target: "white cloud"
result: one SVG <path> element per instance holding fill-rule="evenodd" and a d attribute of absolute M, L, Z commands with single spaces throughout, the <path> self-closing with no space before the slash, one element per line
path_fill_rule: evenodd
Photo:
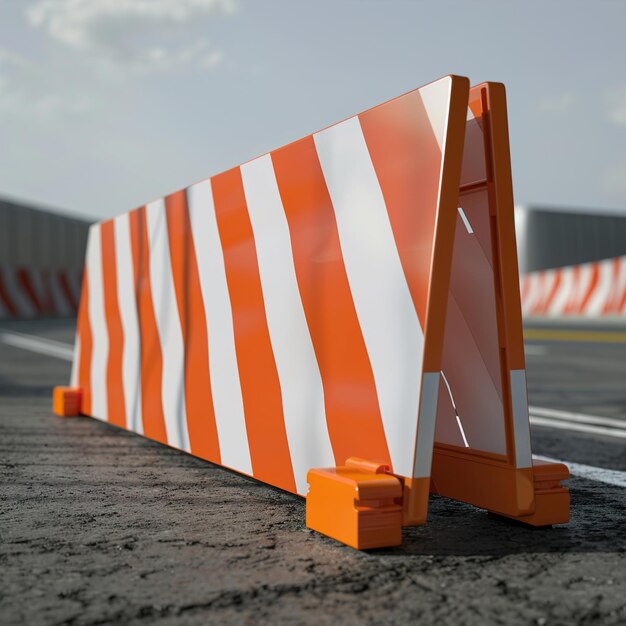
<path fill-rule="evenodd" d="M 552 112 L 561 112 L 567 110 L 573 105 L 574 101 L 572 94 L 566 93 L 544 99 L 539 105 L 540 111 L 551 113 Z"/>
<path fill-rule="evenodd" d="M 626 87 L 621 87 L 610 92 L 607 99 L 608 105 L 608 117 L 611 122 L 617 125 L 626 127 Z"/>
<path fill-rule="evenodd" d="M 0 119 L 4 122 L 19 120 L 28 120 L 40 123 L 63 118 L 74 118 L 82 115 L 91 107 L 91 98 L 79 89 L 75 89 L 64 80 L 55 79 L 55 74 L 49 72 L 47 67 L 39 65 L 9 50 L 0 49 Z"/>
<path fill-rule="evenodd" d="M 229 15 L 236 11 L 235 0 L 38 0 L 26 10 L 30 26 L 44 30 L 50 37 L 67 47 L 83 54 L 89 59 L 113 64 L 141 72 L 170 70 L 178 67 L 197 68 L 211 68 L 218 64 L 222 57 L 221 51 L 211 48 L 203 35 L 188 44 L 189 30 L 197 26 L 202 20 Z M 177 43 L 176 34 L 183 35 L 184 43 Z"/>

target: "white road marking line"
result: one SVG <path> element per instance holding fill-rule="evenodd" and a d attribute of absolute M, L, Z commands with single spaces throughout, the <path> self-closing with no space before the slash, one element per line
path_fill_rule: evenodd
<path fill-rule="evenodd" d="M 568 422 L 533 416 L 531 414 L 530 419 L 531 426 L 544 426 L 553 428 L 599 435 L 622 439 L 626 439 L 626 430 L 615 429 L 598 426 L 594 426 L 583 424 Z"/>
<path fill-rule="evenodd" d="M 605 426 L 626 430 L 626 420 L 577 413 L 548 408 L 530 406 L 529 413 L 533 416 L 592 425 Z"/>
<path fill-rule="evenodd" d="M 33 352 L 69 361 L 73 361 L 73 346 L 52 340 L 14 332 L 4 331 L 0 333 L 0 340 L 7 345 L 24 349 Z"/>
<path fill-rule="evenodd" d="M 549 457 L 537 455 L 533 455 L 534 459 L 565 464 L 568 468 L 571 475 L 620 487 L 626 487 L 626 472 L 617 470 L 612 470 L 571 462 L 563 461 Z"/>

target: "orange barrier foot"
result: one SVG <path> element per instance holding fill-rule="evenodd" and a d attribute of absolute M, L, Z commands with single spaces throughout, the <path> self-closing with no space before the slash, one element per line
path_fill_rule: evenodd
<path fill-rule="evenodd" d="M 403 485 L 399 479 L 388 473 L 390 467 L 361 459 L 351 458 L 346 461 L 346 465 L 334 468 L 310 469 L 307 476 L 309 490 L 306 500 L 306 526 L 356 549 L 366 549 L 395 546 L 400 545 L 402 540 L 402 508 Z"/>
<path fill-rule="evenodd" d="M 53 391 L 53 412 L 59 416 L 70 417 L 80 415 L 82 400 L 82 388 L 78 387 L 68 387 L 56 386 Z"/>
<path fill-rule="evenodd" d="M 568 523 L 570 518 L 570 501 L 569 490 L 561 485 L 561 481 L 569 479 L 569 470 L 564 464 L 547 462 L 533 459 L 534 491 L 535 510 L 532 514 L 517 516 L 503 515 L 497 512 L 496 515 L 515 520 L 521 523 L 537 527 L 549 526 Z"/>

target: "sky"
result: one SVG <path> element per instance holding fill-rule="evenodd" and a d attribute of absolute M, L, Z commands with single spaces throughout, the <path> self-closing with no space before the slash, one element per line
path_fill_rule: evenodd
<path fill-rule="evenodd" d="M 113 216 L 212 175 L 447 74 L 467 75 L 473 84 L 488 80 L 503 82 L 507 88 L 515 198 L 517 204 L 544 204 L 594 210 L 626 210 L 626 4 L 623 0 L 524 2 L 489 1 L 301 0 L 0 0 L 0 195 L 96 219 Z"/>

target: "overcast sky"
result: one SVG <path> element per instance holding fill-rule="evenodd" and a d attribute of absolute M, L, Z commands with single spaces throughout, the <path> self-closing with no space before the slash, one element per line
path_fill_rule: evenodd
<path fill-rule="evenodd" d="M 0 195 L 30 201 L 95 218 L 115 215 L 237 164 L 451 72 L 467 76 L 475 83 L 493 79 L 507 85 L 516 202 L 626 209 L 626 1 L 439 2 L 351 0 L 0 0 Z"/>

